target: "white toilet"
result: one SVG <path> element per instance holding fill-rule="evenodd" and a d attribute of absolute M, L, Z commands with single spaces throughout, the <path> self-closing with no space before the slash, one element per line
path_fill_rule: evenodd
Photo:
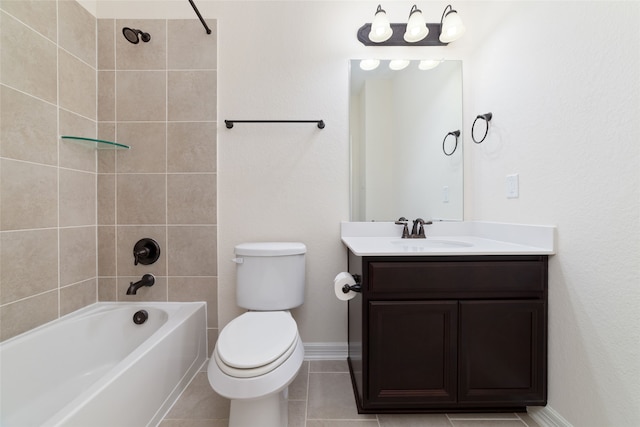
<path fill-rule="evenodd" d="M 231 400 L 229 427 L 287 427 L 287 388 L 298 372 L 304 359 L 304 348 L 298 333 L 296 322 L 287 310 L 301 305 L 304 301 L 306 245 L 299 243 L 269 242 L 265 243 L 246 243 L 235 246 L 237 269 L 236 297 L 238 306 L 251 310 L 230 321 L 220 333 L 208 366 L 208 379 L 213 389 L 219 394 Z"/>

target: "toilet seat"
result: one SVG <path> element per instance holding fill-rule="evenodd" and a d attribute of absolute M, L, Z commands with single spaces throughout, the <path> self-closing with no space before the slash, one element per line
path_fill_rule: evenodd
<path fill-rule="evenodd" d="M 273 312 L 247 312 L 232 320 L 221 332 L 213 353 L 216 363 L 221 370 L 228 375 L 240 378 L 247 378 L 262 375 L 272 371 L 282 364 L 289 357 L 296 347 L 299 339 L 296 322 L 288 312 L 281 311 Z"/>

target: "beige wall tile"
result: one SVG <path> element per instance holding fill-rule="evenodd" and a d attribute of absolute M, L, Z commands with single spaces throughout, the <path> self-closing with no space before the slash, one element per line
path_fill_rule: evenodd
<path fill-rule="evenodd" d="M 126 302 L 133 301 L 167 301 L 167 282 L 166 277 L 162 277 L 154 275 L 155 279 L 155 283 L 150 287 L 143 287 L 139 289 L 135 295 L 127 295 L 126 292 L 132 282 L 133 283 L 139 281 L 146 272 L 136 276 L 125 276 L 119 275 L 117 282 L 117 300 Z"/>
<path fill-rule="evenodd" d="M 95 69 L 71 55 L 66 51 L 59 49 L 58 65 L 59 73 L 59 106 L 88 118 L 95 120 L 97 118 L 96 73 Z"/>
<path fill-rule="evenodd" d="M 98 173 L 115 173 L 115 164 L 116 152 L 119 150 L 111 150 L 101 149 L 97 151 L 98 159 Z M 117 142 L 115 135 L 116 124 L 109 122 L 105 123 L 101 122 L 98 125 L 98 138 L 100 139 Z"/>
<path fill-rule="evenodd" d="M 215 224 L 217 219 L 216 210 L 216 174 L 169 174 L 167 177 L 167 220 L 168 224 Z"/>
<path fill-rule="evenodd" d="M 0 307 L 0 340 L 5 340 L 55 319 L 58 317 L 58 289 L 41 294 L 9 304 Z"/>
<path fill-rule="evenodd" d="M 217 317 L 217 277 L 168 277 L 168 301 L 184 302 L 199 301 L 203 301 L 207 303 L 207 328 L 217 328 L 218 324 Z"/>
<path fill-rule="evenodd" d="M 115 38 L 117 34 L 115 30 L 115 19 L 98 19 L 97 23 L 98 51 L 98 70 L 115 70 Z"/>
<path fill-rule="evenodd" d="M 212 355 L 212 353 L 215 347 L 215 344 L 217 341 L 219 333 L 219 329 L 217 328 L 211 328 L 207 329 L 207 353 L 208 355 Z"/>
<path fill-rule="evenodd" d="M 57 171 L 56 167 L 44 166 L 5 159 L 0 159 L 0 194 L 2 194 L 2 203 L 0 207 L 0 230 L 10 230 L 57 227 L 57 186 Z"/>
<path fill-rule="evenodd" d="M 98 280 L 98 301 L 117 301 L 117 278 L 104 278 L 100 277 Z"/>
<path fill-rule="evenodd" d="M 98 71 L 98 121 L 115 121 L 115 71 Z"/>
<path fill-rule="evenodd" d="M 5 13 L 0 13 L 0 44 L 2 48 L 0 52 L 0 76 L 2 83 L 52 103 L 57 103 L 57 50 L 55 44 L 41 35 L 23 25 Z"/>
<path fill-rule="evenodd" d="M 59 46 L 76 56 L 94 68 L 96 68 L 96 28 L 97 22 L 96 18 L 76 1 L 58 1 L 59 35 L 58 41 Z"/>
<path fill-rule="evenodd" d="M 58 238 L 56 229 L 37 230 L 6 232 L 0 232 L 0 305 L 58 288 Z"/>
<path fill-rule="evenodd" d="M 168 272 L 169 276 L 217 276 L 217 247 L 216 243 L 217 235 L 217 227 L 213 226 L 168 226 Z"/>
<path fill-rule="evenodd" d="M 166 125 L 164 122 L 160 123 L 151 123 L 123 122 L 118 124 L 117 131 L 117 142 L 131 146 L 131 150 L 121 151 L 117 152 L 117 171 L 120 173 L 164 173 L 166 170 Z"/>
<path fill-rule="evenodd" d="M 163 71 L 116 71 L 116 117 L 118 121 L 166 121 L 166 73 Z"/>
<path fill-rule="evenodd" d="M 119 225 L 166 224 L 166 182 L 164 174 L 117 174 L 117 221 Z"/>
<path fill-rule="evenodd" d="M 116 66 L 118 70 L 157 70 L 166 68 L 166 20 L 136 20 L 126 19 L 116 21 Z M 151 38 L 149 42 L 144 42 L 140 39 L 139 44 L 132 44 L 125 38 L 122 31 L 125 26 L 134 29 L 138 29 L 149 34 Z"/>
<path fill-rule="evenodd" d="M 116 178 L 114 174 L 99 174 L 97 178 L 98 213 L 98 225 L 115 225 L 116 221 L 115 208 L 116 186 Z"/>
<path fill-rule="evenodd" d="M 96 172 L 96 157 L 97 149 L 96 143 L 69 139 L 59 139 L 59 163 L 61 167 L 82 170 L 92 172 Z M 94 138 L 96 135 L 96 125 L 95 121 L 63 109 L 59 109 L 59 115 L 60 135 Z"/>
<path fill-rule="evenodd" d="M 0 86 L 0 142 L 0 155 L 4 157 L 52 165 L 57 165 L 57 109 L 53 105 L 4 86 Z"/>
<path fill-rule="evenodd" d="M 217 169 L 217 124 L 214 122 L 169 122 L 167 125 L 167 164 L 168 172 L 215 172 Z"/>
<path fill-rule="evenodd" d="M 97 174 L 64 169 L 59 169 L 59 176 L 60 183 L 59 190 L 60 191 L 59 212 L 60 218 L 59 223 L 62 227 L 96 225 L 96 200 L 97 198 L 96 185 Z"/>
<path fill-rule="evenodd" d="M 1 5 L 3 10 L 7 12 L 52 41 L 55 42 L 57 39 L 57 6 L 55 1 L 29 0 L 2 0 Z"/>
<path fill-rule="evenodd" d="M 168 121 L 209 121 L 216 120 L 216 71 L 168 71 L 168 78 L 167 88 L 168 98 Z"/>
<path fill-rule="evenodd" d="M 116 226 L 98 226 L 98 276 L 116 276 L 117 272 L 116 263 Z"/>
<path fill-rule="evenodd" d="M 217 40 L 216 21 L 209 22 L 207 23 L 213 33 L 207 35 L 198 19 L 191 19 L 187 20 L 167 20 L 168 30 L 168 69 L 217 69 Z"/>
<path fill-rule="evenodd" d="M 91 304 L 97 302 L 97 278 L 93 278 L 79 283 L 60 288 L 60 315 L 62 316 Z"/>
<path fill-rule="evenodd" d="M 118 274 L 121 276 L 135 276 L 147 273 L 153 274 L 159 276 L 166 276 L 167 254 L 166 226 L 162 225 L 156 226 L 117 226 L 117 262 Z M 160 247 L 160 257 L 155 263 L 148 265 L 134 265 L 133 249 L 136 242 L 143 238 L 150 238 L 156 241 Z"/>
<path fill-rule="evenodd" d="M 60 228 L 60 286 L 64 286 L 87 280 L 97 276 L 97 246 L 96 237 L 97 231 L 95 226 L 90 226 L 86 227 Z"/>

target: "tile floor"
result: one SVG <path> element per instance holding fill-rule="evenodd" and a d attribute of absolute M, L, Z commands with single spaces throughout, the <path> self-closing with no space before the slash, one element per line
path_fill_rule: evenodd
<path fill-rule="evenodd" d="M 299 374 L 289 388 L 289 427 L 540 427 L 533 419 L 525 414 L 440 414 L 418 415 L 361 415 L 357 413 L 346 360 L 337 361 L 305 361 Z M 210 388 L 205 371 L 201 372 L 195 378 L 158 427 L 227 427 L 229 412 L 229 401 L 219 396 Z"/>

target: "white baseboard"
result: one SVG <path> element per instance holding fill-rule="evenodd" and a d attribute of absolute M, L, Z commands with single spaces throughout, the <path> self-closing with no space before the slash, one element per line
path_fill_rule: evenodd
<path fill-rule="evenodd" d="M 542 427 L 573 427 L 571 423 L 570 423 L 551 407 L 547 405 L 548 406 L 542 407 L 528 407 L 528 413 L 531 417 L 535 421 Z"/>
<path fill-rule="evenodd" d="M 305 355 L 305 360 L 346 360 L 348 355 L 348 346 L 346 342 L 314 342 L 310 343 L 304 343 Z"/>

